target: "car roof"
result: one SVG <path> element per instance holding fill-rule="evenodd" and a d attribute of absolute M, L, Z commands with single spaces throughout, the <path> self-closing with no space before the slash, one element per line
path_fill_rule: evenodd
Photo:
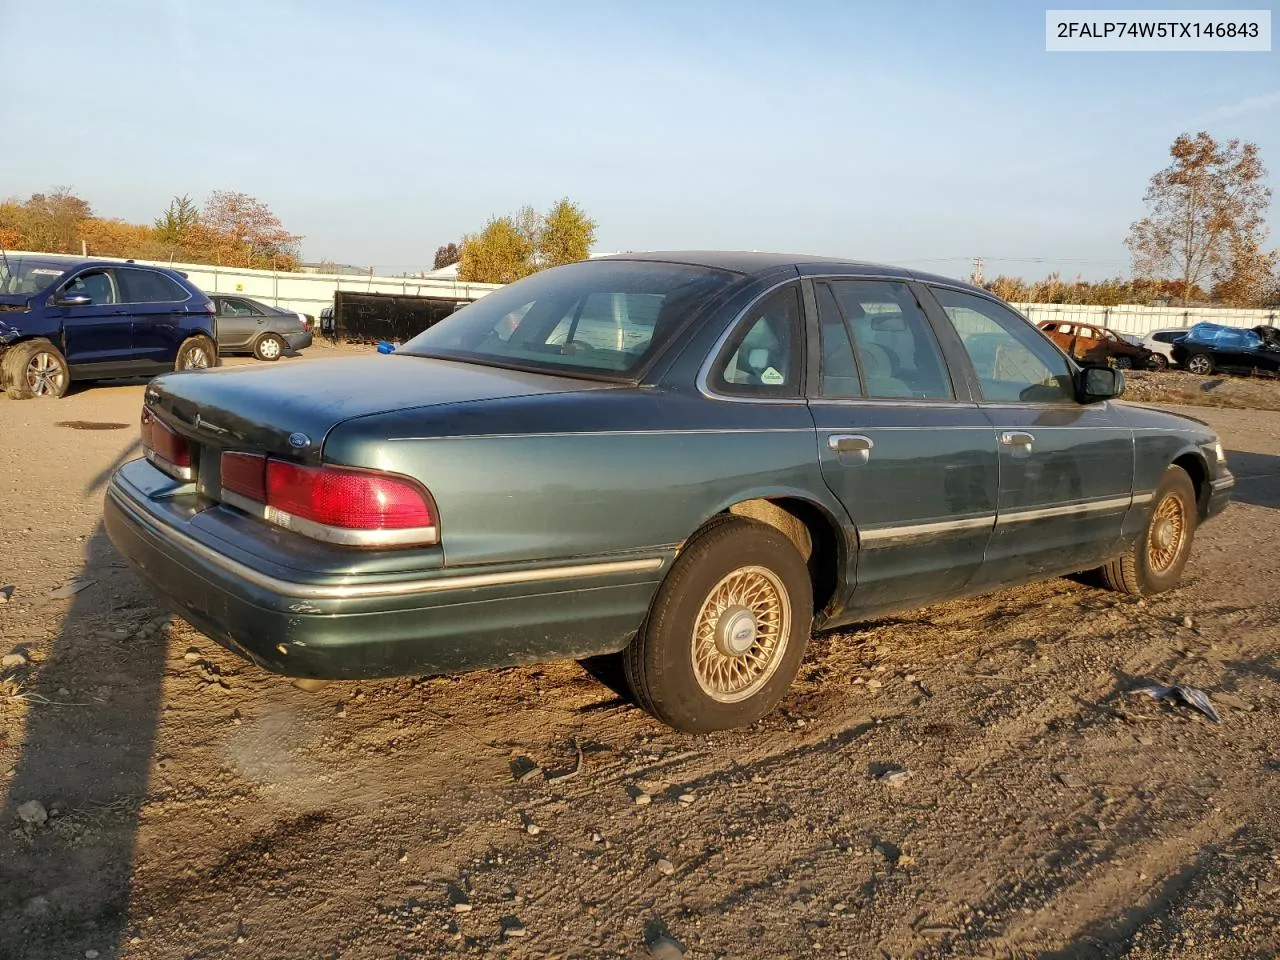
<path fill-rule="evenodd" d="M 53 263 L 63 266 L 67 270 L 87 268 L 91 267 L 104 268 L 134 267 L 157 270 L 167 274 L 184 275 L 172 269 L 153 264 L 128 261 L 96 259 L 70 254 L 32 252 L 17 254 L 7 253 L 6 257 L 12 261 L 35 261 Z"/>
<path fill-rule="evenodd" d="M 947 285 L 973 291 L 988 297 L 994 296 L 991 292 L 959 279 L 882 263 L 816 255 L 752 251 L 708 250 L 672 250 L 617 253 L 593 258 L 587 262 L 628 260 L 679 263 L 725 270 L 750 275 L 758 275 L 783 267 L 807 268 L 802 272 L 812 273 L 814 268 L 830 267 L 837 268 L 841 274 L 856 275 L 892 276 Z"/>

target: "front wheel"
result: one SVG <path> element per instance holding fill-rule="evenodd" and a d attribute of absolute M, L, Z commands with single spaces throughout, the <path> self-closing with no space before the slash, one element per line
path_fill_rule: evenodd
<path fill-rule="evenodd" d="M 1189 555 L 1198 519 L 1198 512 L 1194 486 L 1187 472 L 1177 465 L 1170 465 L 1153 493 L 1152 508 L 1144 533 L 1128 552 L 1104 566 L 1101 572 L 1108 586 L 1120 592 L 1146 596 L 1166 591 L 1176 586 L 1180 579 Z"/>
<path fill-rule="evenodd" d="M 38 339 L 23 342 L 9 349 L 4 355 L 0 373 L 7 394 L 11 399 L 62 398 L 69 388 L 71 379 L 68 365 L 60 351 L 48 340 Z"/>
<path fill-rule="evenodd" d="M 266 334 L 258 340 L 254 347 L 254 356 L 261 361 L 273 361 L 278 360 L 285 350 L 285 342 L 275 334 Z"/>
<path fill-rule="evenodd" d="M 208 338 L 202 335 L 195 335 L 184 341 L 179 349 L 175 362 L 175 371 L 206 369 L 213 366 L 215 356 L 214 345 Z"/>
<path fill-rule="evenodd" d="M 659 720 L 682 732 L 700 733 L 743 726 L 763 717 L 777 706 L 797 674 L 812 626 L 812 587 L 806 564 L 790 540 L 771 526 L 738 517 L 723 517 L 714 519 L 689 541 L 660 587 L 644 624 L 622 657 L 626 679 L 639 704 Z"/>
<path fill-rule="evenodd" d="M 1155 371 L 1162 371 L 1168 369 L 1168 360 L 1163 354 L 1154 353 L 1148 360 L 1148 368 Z"/>
<path fill-rule="evenodd" d="M 1208 375 L 1212 373 L 1214 368 L 1214 364 L 1212 359 L 1209 355 L 1202 353 L 1192 355 L 1188 358 L 1185 365 L 1187 370 L 1193 374 L 1202 375 Z"/>
<path fill-rule="evenodd" d="M 1118 369 L 1125 370 L 1132 369 L 1133 365 L 1131 358 L 1127 356 L 1118 356 L 1114 358 L 1114 367 Z"/>

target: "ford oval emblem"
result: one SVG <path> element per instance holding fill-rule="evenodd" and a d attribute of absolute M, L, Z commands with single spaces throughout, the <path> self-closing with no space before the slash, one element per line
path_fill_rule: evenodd
<path fill-rule="evenodd" d="M 295 432 L 289 435 L 288 440 L 290 446 L 296 449 L 302 449 L 308 447 L 312 441 L 305 433 Z"/>

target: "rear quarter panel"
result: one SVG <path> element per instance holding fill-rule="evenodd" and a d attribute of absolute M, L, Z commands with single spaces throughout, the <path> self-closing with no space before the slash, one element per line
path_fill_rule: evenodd
<path fill-rule="evenodd" d="M 843 511 L 821 480 L 812 418 L 804 404 L 740 404 L 708 400 L 699 394 L 638 387 L 460 404 L 361 418 L 336 426 L 324 443 L 323 460 L 405 473 L 423 481 L 436 501 L 447 567 L 529 560 L 563 560 L 650 551 L 671 552 L 712 515 L 741 500 L 764 496 L 796 496 L 815 504 L 832 518 L 843 518 Z"/>

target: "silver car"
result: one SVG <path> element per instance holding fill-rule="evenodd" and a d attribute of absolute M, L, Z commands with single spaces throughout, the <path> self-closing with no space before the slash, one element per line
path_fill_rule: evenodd
<path fill-rule="evenodd" d="M 251 353 L 259 360 L 274 361 L 286 353 L 298 351 L 312 345 L 313 318 L 303 314 L 268 305 L 256 300 L 238 295 L 211 294 L 210 298 L 215 306 L 217 315 L 216 332 L 219 354 Z"/>

